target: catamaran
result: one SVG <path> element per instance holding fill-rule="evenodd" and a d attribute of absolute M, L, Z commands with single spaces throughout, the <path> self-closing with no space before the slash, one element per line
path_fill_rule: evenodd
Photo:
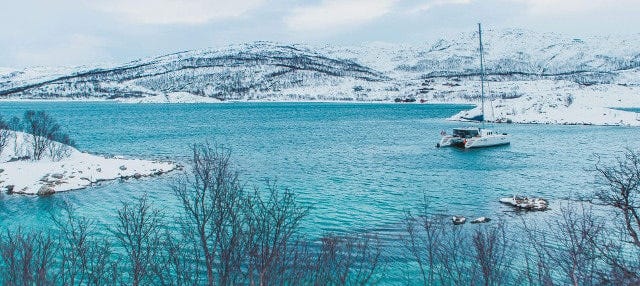
<path fill-rule="evenodd" d="M 445 147 L 452 146 L 464 148 L 474 148 L 498 146 L 510 144 L 509 134 L 504 133 L 500 133 L 484 128 L 484 74 L 483 51 L 481 23 L 478 24 L 479 40 L 480 62 L 481 88 L 481 114 L 470 118 L 463 118 L 470 121 L 477 121 L 482 123 L 482 127 L 472 127 L 454 128 L 452 134 L 448 134 L 444 131 L 441 131 L 442 138 L 436 146 L 439 147 Z"/>

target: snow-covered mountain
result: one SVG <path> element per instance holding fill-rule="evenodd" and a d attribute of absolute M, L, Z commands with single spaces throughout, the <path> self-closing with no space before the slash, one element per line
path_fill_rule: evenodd
<path fill-rule="evenodd" d="M 128 101 L 167 101 L 187 98 L 191 101 L 202 99 L 231 100 L 324 100 L 391 101 L 395 99 L 412 99 L 429 102 L 479 102 L 478 33 L 464 33 L 455 38 L 445 39 L 419 45 L 405 45 L 377 43 L 352 47 L 291 45 L 263 42 L 229 46 L 225 48 L 182 52 L 111 67 L 67 69 L 28 69 L 24 70 L 0 69 L 0 97 L 15 99 L 112 99 Z M 564 111 L 577 107 L 582 113 L 590 108 L 596 114 L 603 112 L 602 107 L 640 107 L 640 35 L 574 38 L 556 34 L 545 34 L 522 30 L 490 31 L 483 33 L 488 96 L 492 112 L 486 116 L 497 121 L 508 120 L 519 122 L 627 124 L 638 125 L 636 118 L 611 112 L 617 116 L 600 120 L 581 120 L 582 115 L 577 108 L 571 116 L 561 116 Z"/>
<path fill-rule="evenodd" d="M 233 46 L 219 50 L 203 50 L 176 53 L 148 60 L 139 60 L 121 66 L 77 71 L 62 74 L 58 71 L 33 72 L 32 70 L 16 71 L 0 76 L 0 96 L 27 98 L 106 98 L 110 99 L 151 97 L 180 92 L 185 92 L 199 96 L 224 100 L 239 100 L 268 99 L 272 96 L 285 93 L 298 96 L 303 90 L 314 90 L 320 87 L 340 86 L 347 82 L 351 85 L 367 86 L 390 82 L 390 78 L 383 73 L 349 60 L 330 58 L 307 48 L 290 45 L 286 46 L 265 42 Z"/>

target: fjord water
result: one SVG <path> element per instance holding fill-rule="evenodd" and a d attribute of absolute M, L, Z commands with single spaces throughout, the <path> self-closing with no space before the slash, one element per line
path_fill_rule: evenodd
<path fill-rule="evenodd" d="M 503 124 L 492 126 L 495 130 L 512 134 L 512 144 L 506 147 L 472 150 L 435 147 L 441 130 L 449 130 L 464 123 L 445 121 L 447 117 L 470 106 L 458 105 L 295 103 L 165 104 L 135 104 L 55 102 L 16 103 L 0 104 L 0 113 L 5 118 L 15 115 L 20 116 L 27 109 L 44 110 L 52 114 L 77 143 L 80 150 L 101 154 L 111 154 L 144 159 L 167 159 L 187 164 L 191 144 L 208 142 L 229 147 L 242 181 L 249 187 L 264 187 L 266 180 L 276 181 L 278 185 L 297 193 L 301 201 L 313 208 L 305 226 L 313 233 L 393 228 L 406 210 L 417 207 L 426 194 L 434 213 L 461 214 L 469 216 L 501 216 L 505 209 L 496 202 L 498 198 L 516 193 L 542 196 L 552 200 L 590 193 L 593 189 L 594 174 L 588 171 L 597 163 L 594 154 L 609 155 L 618 153 L 628 146 L 634 146 L 636 128 L 620 127 L 534 125 Z M 5 195 L 0 215 L 3 223 L 37 224 L 45 209 L 59 200 L 68 200 L 82 207 L 81 212 L 109 223 L 121 201 L 127 201 L 146 192 L 169 212 L 176 207 L 170 186 L 177 172 L 162 177 L 128 182 L 110 182 L 83 190 L 41 198 Z"/>
<path fill-rule="evenodd" d="M 636 128 L 623 127 L 503 124 L 491 126 L 495 131 L 512 133 L 511 146 L 473 150 L 435 147 L 441 131 L 465 124 L 444 119 L 469 106 L 459 105 L 311 103 L 147 104 L 122 104 L 98 102 L 16 102 L 0 104 L 0 113 L 6 119 L 30 109 L 47 111 L 52 114 L 77 143 L 79 149 L 95 153 L 147 159 L 167 159 L 187 164 L 191 144 L 209 142 L 230 148 L 232 158 L 247 188 L 264 187 L 267 179 L 296 193 L 300 201 L 312 209 L 303 224 L 303 230 L 313 238 L 328 233 L 355 232 L 372 232 L 393 234 L 398 230 L 405 211 L 417 209 L 425 195 L 434 214 L 498 217 L 514 221 L 514 214 L 497 202 L 500 197 L 518 194 L 541 196 L 550 200 L 552 209 L 558 200 L 590 194 L 595 189 L 593 168 L 597 162 L 596 153 L 605 161 L 628 147 L 634 147 L 639 133 Z M 159 177 L 137 180 L 108 182 L 82 190 L 45 197 L 0 195 L 0 225 L 36 229 L 49 228 L 48 213 L 55 213 L 61 201 L 68 201 L 76 205 L 81 214 L 106 225 L 114 224 L 117 208 L 146 192 L 153 202 L 170 217 L 176 214 L 179 207 L 170 187 L 180 171 Z"/>

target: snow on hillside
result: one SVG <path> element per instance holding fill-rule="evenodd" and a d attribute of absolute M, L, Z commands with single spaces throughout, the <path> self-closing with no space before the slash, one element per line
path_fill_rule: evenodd
<path fill-rule="evenodd" d="M 129 102 L 186 102 L 238 100 L 283 101 L 393 101 L 398 98 L 435 103 L 479 103 L 478 34 L 470 32 L 458 36 L 417 45 L 374 43 L 351 47 L 291 45 L 267 42 L 258 42 L 229 46 L 225 48 L 181 52 L 159 57 L 134 61 L 120 66 L 95 68 L 7 71 L 0 73 L 0 97 L 11 99 L 99 99 Z M 640 35 L 577 38 L 551 33 L 546 34 L 517 29 L 500 31 L 487 30 L 483 34 L 487 80 L 495 119 L 516 122 L 619 124 L 636 125 L 635 114 L 612 109 L 608 107 L 638 107 L 640 79 Z"/>
<path fill-rule="evenodd" d="M 119 179 L 138 178 L 159 175 L 174 170 L 179 167 L 175 163 L 133 159 L 107 158 L 78 151 L 77 149 L 69 147 L 67 157 L 56 160 L 48 156 L 38 161 L 31 160 L 25 157 L 28 153 L 29 141 L 32 135 L 20 132 L 9 131 L 8 144 L 2 151 L 0 155 L 0 190 L 11 193 L 35 195 L 48 195 L 53 193 L 86 188 L 86 187 L 103 181 Z"/>
<path fill-rule="evenodd" d="M 533 123 L 556 124 L 579 124 L 640 126 L 640 114 L 611 108 L 609 107 L 640 107 L 640 86 L 627 87 L 613 84 L 607 84 L 587 86 L 582 86 L 576 83 L 567 81 L 538 80 L 536 81 L 522 81 L 518 83 L 517 97 L 504 99 L 499 97 L 486 98 L 485 105 L 485 119 L 495 122 Z M 468 111 L 463 111 L 451 117 L 450 120 L 461 120 L 465 118 L 470 118 L 480 113 L 481 106 Z M 493 85 L 493 90 L 498 91 L 503 90 L 501 94 L 507 94 L 512 88 L 509 83 L 502 82 Z"/>

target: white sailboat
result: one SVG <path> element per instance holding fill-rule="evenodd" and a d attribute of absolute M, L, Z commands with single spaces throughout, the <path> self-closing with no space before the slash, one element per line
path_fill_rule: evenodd
<path fill-rule="evenodd" d="M 454 128 L 452 134 L 448 134 L 444 131 L 441 132 L 442 138 L 436 147 L 444 147 L 453 146 L 465 148 L 474 148 L 498 146 L 510 144 L 510 139 L 508 134 L 504 133 L 499 133 L 489 129 L 484 129 L 484 72 L 483 53 L 482 36 L 481 23 L 478 24 L 479 38 L 480 64 L 481 86 L 481 115 L 466 119 L 473 121 L 478 121 L 482 122 L 482 127 L 472 127 Z"/>

